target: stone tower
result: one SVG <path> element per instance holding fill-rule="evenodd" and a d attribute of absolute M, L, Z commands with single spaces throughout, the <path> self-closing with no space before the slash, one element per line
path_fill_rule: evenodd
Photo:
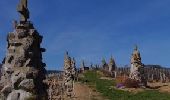
<path fill-rule="evenodd" d="M 74 57 L 71 59 L 72 72 L 73 78 L 75 79 L 77 74 L 76 63 L 76 61 Z"/>
<path fill-rule="evenodd" d="M 3 75 L 1 78 L 1 82 L 0 83 L 3 88 L 1 91 L 1 99 L 8 100 L 25 100 L 29 99 L 36 100 L 47 100 L 47 97 L 46 86 L 43 82 L 43 80 L 45 80 L 46 69 L 45 68 L 46 64 L 42 62 L 42 52 L 45 52 L 45 49 L 40 46 L 41 43 L 43 38 L 37 31 L 34 27 L 32 23 L 28 21 L 29 15 L 29 11 L 27 7 L 27 0 L 20 0 L 20 3 L 17 8 L 18 11 L 21 15 L 19 22 L 15 21 L 14 24 L 14 31 L 9 33 L 7 37 L 7 41 L 8 43 L 6 57 L 5 57 L 2 71 Z"/>
<path fill-rule="evenodd" d="M 70 58 L 67 51 L 64 58 L 64 86 L 65 94 L 66 98 L 74 96 L 73 95 L 73 80 L 74 82 L 73 74 L 72 61 L 71 56 Z"/>
<path fill-rule="evenodd" d="M 112 72 L 116 70 L 116 65 L 114 60 L 112 56 L 111 57 L 109 63 L 109 72 Z"/>
<path fill-rule="evenodd" d="M 144 70 L 144 65 L 142 63 L 140 53 L 137 46 L 135 46 L 134 50 L 131 57 L 131 61 L 130 76 L 128 76 L 132 79 L 139 81 L 141 83 L 143 83 L 143 85 L 146 85 L 145 75 L 143 74 L 145 74 L 143 70 Z"/>
<path fill-rule="evenodd" d="M 109 70 L 108 64 L 106 62 L 105 58 L 103 58 L 102 61 L 101 67 L 105 70 Z"/>
<path fill-rule="evenodd" d="M 108 65 L 109 67 L 109 72 L 110 72 L 112 77 L 116 77 L 116 65 L 115 61 L 111 55 L 111 57 Z"/>
<path fill-rule="evenodd" d="M 85 63 L 83 59 L 81 62 L 81 63 L 80 67 L 82 72 L 86 71 L 85 70 Z"/>

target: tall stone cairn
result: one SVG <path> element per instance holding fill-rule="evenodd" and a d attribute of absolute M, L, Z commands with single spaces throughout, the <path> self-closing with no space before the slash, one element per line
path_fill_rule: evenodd
<path fill-rule="evenodd" d="M 132 54 L 131 61 L 130 75 L 129 76 L 130 78 L 140 82 L 140 83 L 144 83 L 141 85 L 146 85 L 144 71 L 144 66 L 141 61 L 140 51 L 139 53 L 138 48 L 136 45 Z"/>
<path fill-rule="evenodd" d="M 109 64 L 109 72 L 112 72 L 116 70 L 116 65 L 114 60 L 112 56 L 111 56 Z"/>
<path fill-rule="evenodd" d="M 108 64 L 106 62 L 105 58 L 103 58 L 102 61 L 101 67 L 105 70 L 109 70 Z"/>
<path fill-rule="evenodd" d="M 85 63 L 83 59 L 81 62 L 80 68 L 82 73 L 83 72 L 85 71 L 85 66 L 86 68 Z"/>
<path fill-rule="evenodd" d="M 74 93 L 73 88 L 73 80 L 74 82 L 73 73 L 72 61 L 71 56 L 70 58 L 67 51 L 64 58 L 64 87 L 66 98 L 69 97 L 71 98 L 73 95 L 73 91 Z"/>
<path fill-rule="evenodd" d="M 18 11 L 21 15 L 20 22 L 14 21 L 14 31 L 9 33 L 7 37 L 7 41 L 8 43 L 6 57 L 5 57 L 2 71 L 2 75 L 0 84 L 3 88 L 1 91 L 1 96 L 0 98 L 3 100 L 25 100 L 29 99 L 34 100 L 47 100 L 47 97 L 46 86 L 43 82 L 43 80 L 45 80 L 46 69 L 45 68 L 46 64 L 42 62 L 42 52 L 45 52 L 45 49 L 40 47 L 43 38 L 36 30 L 33 25 L 30 21 L 28 21 L 29 16 L 29 12 L 27 6 L 27 0 L 21 0 L 20 3 L 17 8 Z"/>
<path fill-rule="evenodd" d="M 111 57 L 108 65 L 109 67 L 109 71 L 111 74 L 111 76 L 116 77 L 116 64 L 112 56 Z"/>

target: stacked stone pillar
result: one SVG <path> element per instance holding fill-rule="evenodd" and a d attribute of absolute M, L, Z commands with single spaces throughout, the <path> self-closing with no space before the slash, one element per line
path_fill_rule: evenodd
<path fill-rule="evenodd" d="M 73 97 L 74 93 L 74 76 L 76 72 L 75 64 L 75 60 L 73 58 L 72 60 L 70 56 L 69 58 L 68 52 L 66 52 L 64 60 L 64 87 L 66 98 L 70 98 Z"/>
<path fill-rule="evenodd" d="M 46 86 L 43 82 L 45 79 L 46 70 L 45 69 L 46 64 L 42 62 L 42 52 L 45 52 L 45 49 L 40 46 L 41 43 L 43 38 L 37 31 L 34 27 L 32 23 L 27 19 L 29 15 L 29 12 L 27 8 L 27 0 L 21 0 L 21 1 L 18 7 L 18 10 L 21 14 L 21 18 L 19 22 L 15 21 L 14 26 L 14 31 L 9 33 L 7 37 L 8 46 L 7 47 L 7 51 L 3 66 L 2 72 L 3 74 L 1 80 L 1 86 L 3 86 L 3 88 L 1 91 L 1 99 L 8 100 L 25 100 L 29 99 L 36 100 L 46 100 L 47 98 Z"/>
<path fill-rule="evenodd" d="M 146 86 L 147 82 L 145 78 L 144 67 L 144 66 L 141 61 L 140 51 L 139 53 L 138 48 L 139 47 L 135 46 L 131 59 L 131 63 L 130 74 L 129 76 L 130 78 L 139 82 L 139 85 L 144 86 Z"/>

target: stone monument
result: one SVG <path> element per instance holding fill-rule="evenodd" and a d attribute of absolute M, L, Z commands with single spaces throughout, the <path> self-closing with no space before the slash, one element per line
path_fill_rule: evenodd
<path fill-rule="evenodd" d="M 71 56 L 70 58 L 67 51 L 64 58 L 64 87 L 66 98 L 70 97 L 70 99 L 73 95 L 73 80 L 74 82 L 73 74 L 72 61 Z"/>
<path fill-rule="evenodd" d="M 45 80 L 46 69 L 45 68 L 46 64 L 42 62 L 42 52 L 45 52 L 45 49 L 40 46 L 41 43 L 43 38 L 37 31 L 34 27 L 32 23 L 28 21 L 29 17 L 29 11 L 27 7 L 27 0 L 20 0 L 20 2 L 17 8 L 18 12 L 21 14 L 19 22 L 15 21 L 14 26 L 14 31 L 9 33 L 7 37 L 7 41 L 8 43 L 6 56 L 3 62 L 4 62 L 2 68 L 2 75 L 0 84 L 3 88 L 1 91 L 1 99 L 4 100 L 25 100 L 29 99 L 34 100 L 47 100 L 48 96 L 47 98 L 46 86 L 43 82 L 43 80 Z"/>
<path fill-rule="evenodd" d="M 109 71 L 107 70 L 109 70 L 108 64 L 106 62 L 105 58 L 103 58 L 102 61 L 101 67 L 105 70 Z"/>
<path fill-rule="evenodd" d="M 110 61 L 108 65 L 109 67 L 109 71 L 111 75 L 111 76 L 116 77 L 116 64 L 112 56 L 111 55 Z"/>
<path fill-rule="evenodd" d="M 129 78 L 137 81 L 143 85 L 146 85 L 145 79 L 144 72 L 143 73 L 144 66 L 141 61 L 140 51 L 139 53 L 138 48 L 136 45 L 132 54 L 131 61 L 131 65 Z"/>
<path fill-rule="evenodd" d="M 84 72 L 85 70 L 85 63 L 83 59 L 81 62 L 80 69 L 81 67 L 81 72 Z"/>
<path fill-rule="evenodd" d="M 71 59 L 72 72 L 72 73 L 74 80 L 77 78 L 77 72 L 76 65 L 76 61 L 74 57 Z"/>

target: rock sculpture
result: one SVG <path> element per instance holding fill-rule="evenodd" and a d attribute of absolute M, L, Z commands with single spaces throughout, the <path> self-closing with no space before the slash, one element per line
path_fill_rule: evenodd
<path fill-rule="evenodd" d="M 20 2 L 18 6 L 17 7 L 17 11 L 21 14 L 20 19 L 22 21 L 26 22 L 27 20 L 28 18 L 29 20 L 29 11 L 27 7 L 27 0 L 20 0 Z"/>
<path fill-rule="evenodd" d="M 107 64 L 105 59 L 103 57 L 102 61 L 102 65 L 101 66 L 103 69 L 108 71 L 109 69 L 108 64 Z"/>
<path fill-rule="evenodd" d="M 146 84 L 144 77 L 145 77 L 144 74 L 143 70 L 144 72 L 143 68 L 144 70 L 144 66 L 141 61 L 140 51 L 139 53 L 138 48 L 139 47 L 135 46 L 131 59 L 131 63 L 130 74 L 129 76 L 130 78 L 135 80 L 141 83 L 143 83 L 143 85 L 147 85 Z"/>
<path fill-rule="evenodd" d="M 45 78 L 46 71 L 45 68 L 46 64 L 42 62 L 42 52 L 45 52 L 45 49 L 40 47 L 43 38 L 36 30 L 31 22 L 27 20 L 29 17 L 29 12 L 27 6 L 27 0 L 21 0 L 20 4 L 19 5 L 18 10 L 21 14 L 21 18 L 18 24 L 15 20 L 15 27 L 14 31 L 9 33 L 7 37 L 8 46 L 7 47 L 7 52 L 2 68 L 2 75 L 0 84 L 1 84 L 3 88 L 1 91 L 1 95 L 2 95 L 1 99 L 8 100 L 24 100 L 32 98 L 34 100 L 46 100 L 47 98 L 46 85 L 42 82 Z"/>
<path fill-rule="evenodd" d="M 73 82 L 74 78 L 73 77 L 73 72 L 72 63 L 71 56 L 70 58 L 67 51 L 64 58 L 64 84 L 66 97 L 70 97 L 70 99 L 73 95 Z"/>
<path fill-rule="evenodd" d="M 74 56 L 71 60 L 72 72 L 72 74 L 75 81 L 77 78 L 77 74 L 76 63 L 76 59 L 75 61 Z"/>
<path fill-rule="evenodd" d="M 112 56 L 111 55 L 110 61 L 108 67 L 109 65 L 109 71 L 112 77 L 116 77 L 116 65 L 114 60 Z"/>
<path fill-rule="evenodd" d="M 83 59 L 81 62 L 80 68 L 81 66 L 81 72 L 84 72 L 85 70 L 85 63 Z"/>

